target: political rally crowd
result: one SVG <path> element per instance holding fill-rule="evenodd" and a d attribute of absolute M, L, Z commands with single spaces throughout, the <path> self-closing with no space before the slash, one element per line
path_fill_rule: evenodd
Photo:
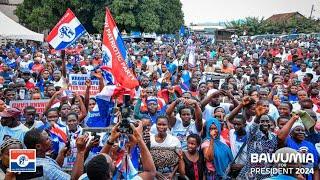
<path fill-rule="evenodd" d="M 62 52 L 51 49 L 47 43 L 25 42 L 19 41 L 2 45 L 0 49 L 0 179 L 27 179 L 27 177 L 49 179 L 188 179 L 196 180 L 209 179 L 296 179 L 319 180 L 320 131 L 320 71 L 319 58 L 320 44 L 318 39 L 309 37 L 286 40 L 280 38 L 255 40 L 234 38 L 229 42 L 212 43 L 211 39 L 205 36 L 194 34 L 180 39 L 170 39 L 164 38 L 159 41 L 127 41 L 126 46 L 128 53 L 127 64 L 139 82 L 139 86 L 133 89 L 122 88 L 115 85 L 115 74 L 110 73 L 102 64 L 104 55 L 101 51 L 101 43 L 84 38 Z M 297 164 L 306 171 L 300 172 L 296 169 L 290 172 L 264 173 L 258 169 L 278 167 L 276 163 L 254 162 L 250 159 L 252 154 L 289 154 L 312 154 L 312 161 L 307 163 L 287 162 L 287 165 Z M 40 167 L 39 173 L 14 173 L 9 170 L 9 149 L 36 149 L 36 165 Z M 81 84 L 75 84 L 84 87 L 83 91 L 73 91 L 71 75 L 87 75 L 87 79 Z M 35 102 L 45 100 L 45 106 L 40 112 L 38 107 L 27 105 L 22 108 L 13 106 L 14 102 Z M 93 93 L 93 86 L 97 87 L 97 94 Z"/>

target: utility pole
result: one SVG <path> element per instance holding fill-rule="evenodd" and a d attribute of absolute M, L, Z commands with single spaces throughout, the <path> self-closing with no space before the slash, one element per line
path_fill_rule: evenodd
<path fill-rule="evenodd" d="M 313 4 L 311 8 L 310 17 L 309 17 L 311 20 L 312 16 L 312 15 L 315 10 L 314 11 L 314 6 Z"/>

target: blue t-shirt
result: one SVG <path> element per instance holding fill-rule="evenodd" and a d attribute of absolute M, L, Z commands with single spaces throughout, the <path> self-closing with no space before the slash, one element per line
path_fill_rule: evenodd
<path fill-rule="evenodd" d="M 163 106 L 161 110 L 157 111 L 154 115 L 152 115 L 147 112 L 141 113 L 143 115 L 149 116 L 150 120 L 151 118 L 151 123 L 153 124 L 157 123 L 156 122 L 157 117 L 161 115 L 165 115 L 166 113 L 167 105 L 166 105 L 164 106 Z"/>
<path fill-rule="evenodd" d="M 290 103 L 294 103 L 299 101 L 298 98 L 298 96 L 296 95 L 289 94 L 288 99 Z"/>
<path fill-rule="evenodd" d="M 147 56 L 143 56 L 141 59 L 142 64 L 146 64 L 149 60 L 149 57 Z"/>
<path fill-rule="evenodd" d="M 292 64 L 292 72 L 294 73 L 300 70 L 300 66 L 299 68 L 296 64 Z"/>
<path fill-rule="evenodd" d="M 177 66 L 173 63 L 170 63 L 166 64 L 166 66 L 168 70 L 171 74 L 174 74 L 175 70 L 176 72 Z"/>
<path fill-rule="evenodd" d="M 299 152 L 303 149 L 304 149 L 309 153 L 313 154 L 314 159 L 314 163 L 312 164 L 307 164 L 303 167 L 310 168 L 318 167 L 318 163 L 319 163 L 318 159 L 319 159 L 317 151 L 314 145 L 308 141 L 304 140 L 300 143 L 298 143 L 295 141 L 290 137 L 289 136 L 286 140 L 287 147 L 289 147 L 298 151 Z M 308 174 L 310 175 L 306 175 L 306 179 L 308 180 L 312 180 L 312 174 Z"/>
<path fill-rule="evenodd" d="M 5 60 L 5 64 L 9 66 L 10 68 L 15 69 L 17 66 L 17 64 L 15 60 L 14 61 L 9 59 L 10 58 L 6 58 Z"/>
<path fill-rule="evenodd" d="M 296 180 L 296 178 L 292 176 L 284 175 L 279 175 L 275 176 L 265 179 L 266 180 Z"/>

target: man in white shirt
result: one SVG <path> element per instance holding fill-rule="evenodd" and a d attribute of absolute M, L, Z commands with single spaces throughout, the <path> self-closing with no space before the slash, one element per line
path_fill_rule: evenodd
<path fill-rule="evenodd" d="M 21 115 L 21 111 L 15 108 L 8 108 L 1 112 L 0 113 L 1 120 L 0 131 L 0 144 L 2 144 L 5 139 L 8 138 L 13 138 L 17 139 L 22 142 L 23 142 L 25 134 L 29 129 L 26 127 L 21 123 L 20 123 L 19 119 Z"/>
<path fill-rule="evenodd" d="M 86 72 L 88 72 L 92 71 L 94 68 L 91 64 L 91 63 L 93 59 L 93 57 L 92 56 L 88 56 L 86 60 L 85 61 L 85 65 L 82 66 L 88 71 Z"/>
<path fill-rule="evenodd" d="M 30 129 L 35 128 L 37 128 L 45 124 L 43 122 L 36 119 L 37 115 L 36 109 L 32 106 L 28 106 L 24 108 L 24 113 L 25 121 L 24 125 L 28 128 Z"/>
<path fill-rule="evenodd" d="M 146 66 L 147 64 L 147 70 L 149 73 L 150 74 L 151 74 L 155 71 L 157 70 L 157 63 L 152 57 L 148 60 L 150 61 L 147 61 Z"/>
<path fill-rule="evenodd" d="M 32 62 L 30 59 L 30 55 L 28 55 L 30 54 L 26 55 L 23 57 L 23 61 L 21 61 L 19 65 L 20 67 L 20 69 L 29 70 L 29 66 Z"/>
<path fill-rule="evenodd" d="M 311 73 L 311 71 L 308 67 L 307 69 L 307 65 L 305 63 L 301 63 L 300 68 L 302 68 L 298 71 L 294 73 L 298 76 L 298 80 L 301 81 L 303 81 L 303 77 L 304 77 L 306 73 Z"/>
<path fill-rule="evenodd" d="M 235 57 L 233 61 L 233 65 L 236 67 L 239 67 L 240 66 L 240 62 L 242 59 L 241 60 L 242 54 L 240 51 L 237 55 L 237 57 Z"/>

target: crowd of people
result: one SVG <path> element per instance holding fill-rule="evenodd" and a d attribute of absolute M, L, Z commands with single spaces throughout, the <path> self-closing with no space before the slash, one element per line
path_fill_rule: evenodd
<path fill-rule="evenodd" d="M 19 41 L 2 45 L 0 51 L 0 115 L 1 119 L 0 132 L 0 179 L 21 178 L 27 174 L 12 173 L 9 169 L 9 149 L 36 149 L 36 162 L 42 169 L 40 176 L 49 179 L 189 179 L 197 180 L 208 179 L 298 179 L 319 180 L 320 130 L 320 72 L 319 57 L 320 45 L 319 40 L 309 37 L 290 40 L 272 39 L 247 40 L 239 39 L 229 42 L 217 42 L 213 44 L 211 39 L 205 36 L 194 34 L 180 39 L 164 39 L 160 42 L 134 41 L 126 42 L 128 57 L 128 65 L 139 81 L 139 87 L 126 91 L 131 96 L 130 100 L 121 96 L 113 97 L 107 101 L 99 101 L 103 93 L 113 82 L 104 75 L 102 46 L 85 38 L 68 48 L 63 52 L 58 52 L 50 48 L 47 43 L 40 43 Z M 265 173 L 252 170 L 277 167 L 276 163 L 252 163 L 251 154 L 274 154 L 296 153 L 312 153 L 312 162 L 299 164 L 308 172 L 295 171 L 279 173 Z M 85 83 L 86 91 L 82 94 L 70 91 L 69 74 L 90 74 Z M 29 106 L 22 109 L 10 107 L 12 101 L 21 100 L 43 100 L 48 100 L 43 113 L 38 113 L 37 107 Z M 90 95 L 93 80 L 99 81 L 99 94 Z M 107 128 L 110 130 L 101 134 L 91 131 L 90 128 Z M 129 115 L 124 118 L 123 109 L 129 109 Z M 128 127 L 123 124 L 124 119 L 130 122 Z M 91 118 L 97 115 L 93 112 L 100 112 L 98 118 Z"/>

